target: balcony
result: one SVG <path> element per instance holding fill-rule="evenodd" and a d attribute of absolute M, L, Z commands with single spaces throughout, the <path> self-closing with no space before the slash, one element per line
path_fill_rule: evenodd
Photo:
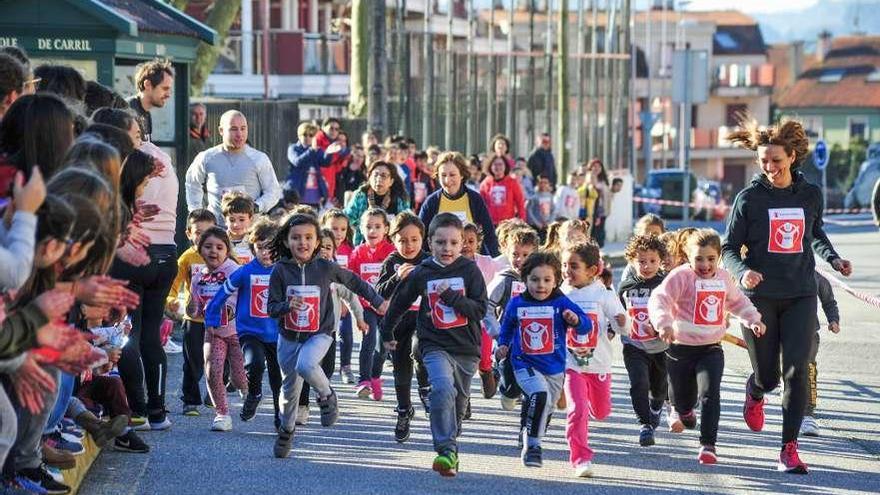
<path fill-rule="evenodd" d="M 712 92 L 714 96 L 723 97 L 751 97 L 766 96 L 771 94 L 773 87 L 775 75 L 773 64 L 731 64 L 719 64 L 715 69 L 712 82 Z"/>

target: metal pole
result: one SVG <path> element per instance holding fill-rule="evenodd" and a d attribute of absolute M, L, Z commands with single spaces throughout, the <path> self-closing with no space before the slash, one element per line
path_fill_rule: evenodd
<path fill-rule="evenodd" d="M 612 99 L 612 62 L 610 58 L 605 58 L 604 63 L 604 88 L 605 106 L 604 104 L 605 118 L 603 132 L 602 160 L 606 167 L 610 167 L 610 162 L 613 156 L 611 147 L 612 143 L 613 102 Z M 607 0 L 608 9 L 606 29 L 605 54 L 613 53 L 614 49 L 616 10 L 617 4 L 616 0 Z"/>
<path fill-rule="evenodd" d="M 270 96 L 269 79 L 270 67 L 270 63 L 269 48 L 270 50 L 269 36 L 270 20 L 269 22 L 270 9 L 268 0 L 261 0 L 260 4 L 261 10 L 262 42 L 262 66 L 264 90 L 264 97 L 269 100 Z"/>
<path fill-rule="evenodd" d="M 409 54 L 407 48 L 408 43 L 405 25 L 405 20 L 407 4 L 407 0 L 400 0 L 398 7 L 396 23 L 396 50 L 399 58 L 397 64 L 399 65 L 397 78 L 398 80 L 397 88 L 398 94 L 398 111 L 397 126 L 401 135 L 408 135 L 409 131 L 408 118 L 408 92 L 407 94 L 409 75 Z"/>
<path fill-rule="evenodd" d="M 505 103 L 505 132 L 507 136 L 511 141 L 514 148 L 517 142 L 513 121 L 514 119 L 514 104 L 516 88 L 516 60 L 513 54 L 514 48 L 514 20 L 516 0 L 510 0 L 507 43 L 508 56 L 507 54 L 507 97 Z M 514 150 L 510 150 L 512 154 Z"/>
<path fill-rule="evenodd" d="M 533 145 L 535 141 L 535 121 L 537 94 L 535 80 L 535 57 L 529 55 L 528 60 L 528 71 L 526 79 L 527 83 L 526 93 L 529 103 L 527 115 L 527 130 L 529 146 Z M 535 38 L 535 20 L 536 0 L 528 0 L 529 4 L 529 31 L 527 52 L 531 52 L 534 48 Z"/>
<path fill-rule="evenodd" d="M 467 0 L 466 7 L 468 11 L 467 57 L 466 78 L 468 82 L 468 110 L 466 118 L 466 144 L 465 148 L 468 154 L 475 153 L 475 141 L 477 118 L 477 86 L 476 59 L 474 53 L 474 41 L 476 24 L 474 12 L 473 0 Z"/>
<path fill-rule="evenodd" d="M 487 120 L 485 140 L 487 144 L 495 132 L 496 126 L 495 108 L 497 97 L 497 60 L 495 54 L 495 1 L 493 0 L 491 6 L 489 28 L 489 50 L 490 54 L 489 61 L 489 69 L 487 100 Z"/>
<path fill-rule="evenodd" d="M 577 0 L 577 7 L 578 11 L 577 22 L 577 50 L 578 58 L 576 62 L 576 78 L 577 88 L 576 92 L 577 98 L 576 123 L 574 141 L 574 163 L 578 164 L 583 161 L 584 125 L 585 110 L 584 105 L 584 93 L 583 89 L 584 69 L 585 40 L 584 25 L 584 0 Z"/>
<path fill-rule="evenodd" d="M 546 14 L 547 18 L 545 38 L 545 104 L 545 123 L 543 132 L 552 133 L 553 128 L 552 121 L 553 95 L 553 33 L 552 10 L 552 0 L 546 0 Z"/>
<path fill-rule="evenodd" d="M 598 143 L 599 139 L 598 126 L 599 105 L 598 98 L 598 61 L 596 56 L 598 53 L 598 4 L 599 0 L 591 0 L 592 17 L 591 28 L 591 56 L 589 66 L 589 74 L 590 88 L 589 95 L 592 109 L 589 113 L 589 125 L 590 135 L 587 161 L 598 155 Z"/>
<path fill-rule="evenodd" d="M 686 43 L 685 48 L 684 71 L 686 75 L 684 88 L 684 100 L 681 104 L 681 123 L 680 127 L 681 131 L 680 146 L 680 158 L 683 171 L 683 188 L 682 199 L 683 203 L 682 215 L 682 219 L 686 221 L 690 219 L 689 211 L 690 193 L 690 173 L 689 158 L 688 154 L 690 142 L 690 117 L 691 109 L 690 76 L 692 71 L 691 66 L 691 53 L 689 44 Z"/>
<path fill-rule="evenodd" d="M 559 141 L 559 156 L 557 176 L 561 183 L 568 166 L 570 152 L 568 146 L 568 127 L 569 123 L 568 98 L 568 0 L 560 0 L 559 13 L 558 47 L 559 53 L 557 76 L 557 100 L 558 106 L 557 110 Z"/>
<path fill-rule="evenodd" d="M 422 115 L 422 148 L 425 149 L 431 145 L 432 139 L 433 106 L 434 76 L 433 42 L 430 25 L 433 6 L 433 0 L 425 0 L 424 9 L 423 46 L 423 53 L 425 66 L 423 86 Z"/>
<path fill-rule="evenodd" d="M 643 140 L 642 146 L 643 150 L 643 178 L 647 176 L 647 172 L 653 168 L 652 145 L 652 136 L 651 132 L 654 124 L 653 111 L 653 100 L 652 91 L 654 70 L 653 69 L 653 54 L 654 48 L 652 34 L 652 9 L 649 3 L 646 15 L 646 40 L 645 44 L 646 56 L 646 63 L 648 71 L 647 78 L 647 88 L 646 105 L 642 112 Z"/>
<path fill-rule="evenodd" d="M 446 96 L 444 145 L 447 150 L 452 149 L 453 129 L 453 117 L 454 82 L 455 73 L 454 70 L 454 51 L 453 28 L 453 16 L 454 4 L 453 0 L 448 1 L 446 48 Z"/>

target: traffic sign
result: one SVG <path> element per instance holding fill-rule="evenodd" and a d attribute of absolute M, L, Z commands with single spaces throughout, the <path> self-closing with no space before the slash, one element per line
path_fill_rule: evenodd
<path fill-rule="evenodd" d="M 819 170 L 824 170 L 826 167 L 829 160 L 828 148 L 824 140 L 817 140 L 813 153 L 814 163 L 815 167 Z"/>

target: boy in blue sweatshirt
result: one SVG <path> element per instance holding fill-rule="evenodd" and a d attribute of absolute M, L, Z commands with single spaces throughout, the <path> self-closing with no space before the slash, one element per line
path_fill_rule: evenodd
<path fill-rule="evenodd" d="M 428 235 L 432 256 L 418 264 L 398 286 L 389 304 L 389 308 L 380 328 L 393 330 L 415 301 L 420 298 L 420 307 L 416 321 L 416 333 L 431 388 L 429 400 L 431 406 L 430 423 L 436 456 L 431 467 L 443 476 L 456 476 L 459 467 L 457 439 L 460 433 L 462 419 L 468 404 L 470 386 L 479 362 L 482 337 L 481 322 L 487 312 L 487 297 L 485 281 L 475 262 L 461 256 L 463 241 L 463 224 L 455 214 L 441 213 L 434 217 L 429 226 Z M 382 332 L 385 348 L 395 351 L 397 344 L 391 332 Z"/>
<path fill-rule="evenodd" d="M 221 312 L 227 298 L 238 291 L 235 316 L 237 332 L 244 357 L 245 368 L 249 384 L 249 392 L 244 402 L 240 416 L 244 422 L 253 419 L 262 398 L 262 379 L 264 370 L 268 368 L 270 387 L 272 391 L 276 430 L 280 424 L 279 402 L 281 383 L 281 375 L 277 357 L 278 325 L 276 320 L 268 316 L 267 307 L 270 275 L 274 267 L 270 245 L 277 232 L 277 226 L 266 218 L 262 218 L 251 226 L 247 239 L 254 259 L 236 270 L 226 281 L 207 307 L 205 319 L 208 325 L 218 326 Z"/>
<path fill-rule="evenodd" d="M 566 343 L 567 333 L 572 330 L 578 336 L 588 335 L 592 328 L 592 322 L 579 307 L 559 290 L 562 280 L 560 259 L 550 252 L 538 252 L 530 255 L 521 267 L 521 273 L 526 285 L 526 291 L 509 302 L 503 316 L 496 355 L 499 361 L 509 355 L 517 382 L 527 398 L 526 421 L 522 433 L 523 438 L 522 463 L 528 467 L 542 467 L 541 439 L 544 434 L 548 418 L 562 391 L 566 364 Z"/>

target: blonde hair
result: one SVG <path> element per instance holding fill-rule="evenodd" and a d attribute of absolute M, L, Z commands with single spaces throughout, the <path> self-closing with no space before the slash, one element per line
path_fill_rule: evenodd
<path fill-rule="evenodd" d="M 441 166 L 447 163 L 452 163 L 457 167 L 462 177 L 462 183 L 466 182 L 470 177 L 470 173 L 468 167 L 468 162 L 462 154 L 458 152 L 443 152 L 438 158 L 434 166 L 434 179 L 439 181 L 439 170 Z"/>
<path fill-rule="evenodd" d="M 756 119 L 741 114 L 739 128 L 728 134 L 727 140 L 737 146 L 754 151 L 760 146 L 777 145 L 782 146 L 785 150 L 786 154 L 790 156 L 794 153 L 794 164 L 798 164 L 808 155 L 809 143 L 804 127 L 799 121 L 788 119 L 783 119 L 776 126 L 760 127 Z"/>
<path fill-rule="evenodd" d="M 301 137 L 308 133 L 312 135 L 316 134 L 318 130 L 318 126 L 310 122 L 302 122 L 297 128 L 297 136 Z"/>

